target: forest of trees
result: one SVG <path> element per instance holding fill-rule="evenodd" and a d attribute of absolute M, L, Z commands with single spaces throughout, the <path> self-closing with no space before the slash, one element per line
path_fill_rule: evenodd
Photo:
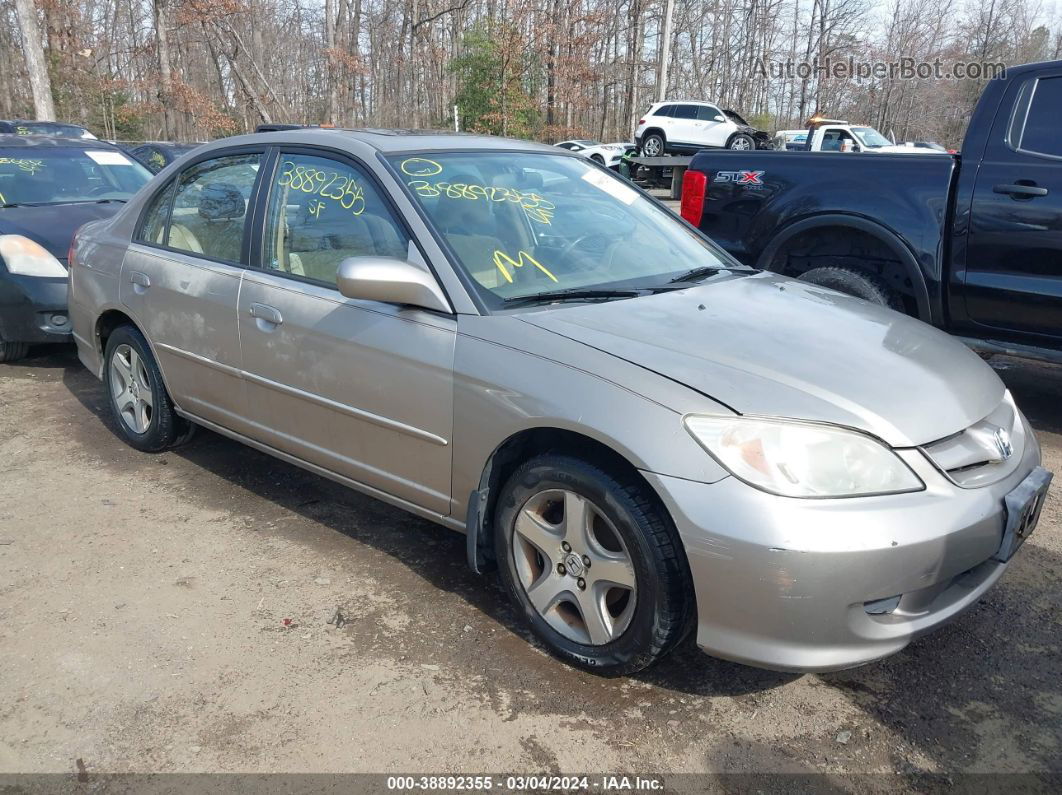
<path fill-rule="evenodd" d="M 661 0 L 0 0 L 0 118 L 49 118 L 83 124 L 101 137 L 124 140 L 205 140 L 252 129 L 263 122 L 333 123 L 339 126 L 454 127 L 454 106 L 462 129 L 555 141 L 569 136 L 628 141 L 637 118 L 659 96 L 715 100 L 768 131 L 802 125 L 815 111 L 872 125 L 903 140 L 926 138 L 957 145 L 983 83 L 979 80 L 850 79 L 765 75 L 762 62 L 827 60 L 976 62 L 1013 64 L 1061 57 L 1062 37 L 1052 9 L 1032 0 Z"/>

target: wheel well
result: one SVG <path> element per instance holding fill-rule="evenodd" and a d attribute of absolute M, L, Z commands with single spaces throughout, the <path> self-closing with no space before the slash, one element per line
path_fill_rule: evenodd
<path fill-rule="evenodd" d="M 493 539 L 494 527 L 493 519 L 500 490 L 519 466 L 534 456 L 548 452 L 569 455 L 596 466 L 619 479 L 636 481 L 644 488 L 647 496 L 664 509 L 658 496 L 634 465 L 610 447 L 586 435 L 565 429 L 542 427 L 522 431 L 511 436 L 496 449 L 488 461 L 481 476 L 479 488 L 470 502 L 468 519 L 469 545 L 469 562 L 477 572 L 489 570 L 495 567 Z"/>
<path fill-rule="evenodd" d="M 642 135 L 642 140 L 643 142 L 648 135 L 656 134 L 660 136 L 662 140 L 666 141 L 667 140 L 666 136 L 664 132 L 661 128 L 652 127 L 645 130 Z"/>
<path fill-rule="evenodd" d="M 895 250 L 882 239 L 866 231 L 841 225 L 829 225 L 805 230 L 785 241 L 773 254 L 766 266 L 768 270 L 796 278 L 815 268 L 833 266 L 875 274 L 900 296 L 906 313 L 915 317 L 920 316 L 915 285 L 908 269 Z"/>
<path fill-rule="evenodd" d="M 102 356 L 106 349 L 107 340 L 111 333 L 117 328 L 123 325 L 136 325 L 129 316 L 118 310 L 108 310 L 101 315 L 97 320 L 95 333 L 98 349 L 98 353 Z"/>
<path fill-rule="evenodd" d="M 604 157 L 599 154 L 595 153 L 590 156 L 590 159 L 596 162 L 600 163 L 604 163 Z"/>

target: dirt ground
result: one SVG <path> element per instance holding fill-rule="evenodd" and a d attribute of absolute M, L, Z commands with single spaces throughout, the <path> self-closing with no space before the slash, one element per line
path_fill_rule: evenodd
<path fill-rule="evenodd" d="M 113 432 L 102 388 L 69 351 L 60 348 L 0 369 L 0 773 L 74 772 L 77 759 L 91 772 L 165 771 L 586 772 L 705 772 L 746 771 L 848 773 L 1062 772 L 1062 482 L 1054 487 L 1039 527 L 997 588 L 959 620 L 886 661 L 843 673 L 800 676 L 766 672 L 711 659 L 690 647 L 635 679 L 604 680 L 567 668 L 540 650 L 517 621 L 494 578 L 474 575 L 464 565 L 464 538 L 206 431 L 179 452 L 148 456 L 125 446 Z M 1062 368 L 995 359 L 996 367 L 1039 432 L 1048 467 L 1062 474 Z M 339 628 L 327 622 L 338 606 L 346 620 Z"/>

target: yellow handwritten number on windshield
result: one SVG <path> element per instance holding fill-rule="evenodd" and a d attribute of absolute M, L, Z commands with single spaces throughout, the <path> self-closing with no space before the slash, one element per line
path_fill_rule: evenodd
<path fill-rule="evenodd" d="M 538 269 L 554 282 L 558 282 L 557 278 L 545 267 L 527 252 L 522 250 L 518 252 L 518 259 L 514 259 L 501 251 L 495 250 L 493 257 L 494 263 L 508 283 L 513 283 L 513 277 L 510 271 L 528 264 L 532 265 Z"/>
<path fill-rule="evenodd" d="M 415 176 L 419 177 L 436 175 L 442 172 L 443 168 L 438 162 L 429 159 L 416 157 L 406 159 L 402 162 L 400 167 L 402 172 L 410 176 Z"/>

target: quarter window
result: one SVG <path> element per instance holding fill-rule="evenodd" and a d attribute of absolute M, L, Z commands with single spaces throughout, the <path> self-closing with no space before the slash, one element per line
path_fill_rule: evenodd
<path fill-rule="evenodd" d="M 165 189 L 156 194 L 148 209 L 137 237 L 137 241 L 153 244 L 162 244 L 165 238 L 166 227 L 168 220 L 171 201 L 174 192 L 175 182 L 171 181 Z"/>
<path fill-rule="evenodd" d="M 264 249 L 266 269 L 302 277 L 335 286 L 338 266 L 346 258 L 364 256 L 407 257 L 410 239 L 401 224 L 396 221 L 375 187 L 359 168 L 327 158 L 302 154 L 283 154 L 272 185 Z"/>
<path fill-rule="evenodd" d="M 1026 151 L 1058 157 L 1062 155 L 1062 142 L 1058 134 L 1058 116 L 1057 109 L 1062 101 L 1062 76 L 1037 80 L 1021 136 L 1019 148 Z"/>
<path fill-rule="evenodd" d="M 248 206 L 260 163 L 261 154 L 237 154 L 200 162 L 185 170 L 180 176 L 171 216 L 165 237 L 167 247 L 229 262 L 239 262 Z"/>

